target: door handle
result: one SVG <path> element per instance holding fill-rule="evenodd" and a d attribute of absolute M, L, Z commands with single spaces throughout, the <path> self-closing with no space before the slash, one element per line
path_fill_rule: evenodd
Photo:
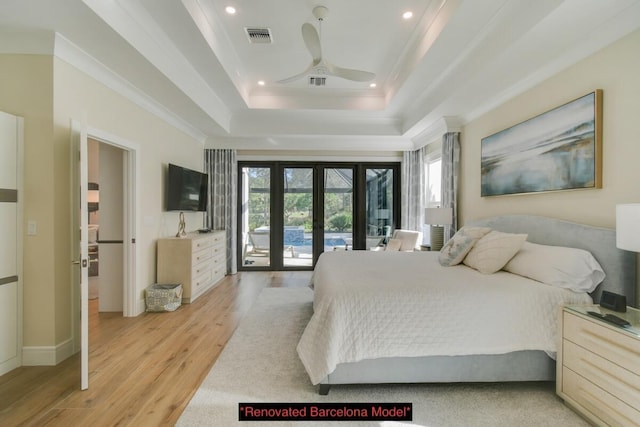
<path fill-rule="evenodd" d="M 72 261 L 72 264 L 76 265 L 80 265 L 84 268 L 86 268 L 88 266 L 88 262 L 87 259 L 84 259 L 80 261 Z"/>

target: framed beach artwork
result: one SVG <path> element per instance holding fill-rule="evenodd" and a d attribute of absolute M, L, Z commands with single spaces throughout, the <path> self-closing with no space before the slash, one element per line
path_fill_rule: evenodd
<path fill-rule="evenodd" d="M 481 139 L 481 197 L 577 189 L 602 188 L 602 90 L 598 89 L 586 95 L 518 124 Z"/>

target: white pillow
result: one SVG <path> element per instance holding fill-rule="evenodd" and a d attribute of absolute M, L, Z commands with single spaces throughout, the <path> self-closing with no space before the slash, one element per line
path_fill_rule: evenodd
<path fill-rule="evenodd" d="M 504 233 L 493 230 L 483 237 L 479 239 L 471 249 L 463 261 L 464 264 L 485 274 L 491 274 L 503 268 L 504 266 L 520 249 L 527 237 L 527 234 L 522 234 Z"/>
<path fill-rule="evenodd" d="M 543 245 L 525 242 L 520 251 L 504 266 L 504 270 L 554 286 L 569 289 L 576 292 L 591 292 L 605 279 L 605 273 L 600 265 L 590 252 L 580 249 L 565 247 Z"/>
<path fill-rule="evenodd" d="M 492 230 L 490 228 L 482 227 L 463 227 L 446 243 L 440 251 L 439 258 L 440 264 L 444 266 L 454 266 L 460 263 L 478 240 Z"/>

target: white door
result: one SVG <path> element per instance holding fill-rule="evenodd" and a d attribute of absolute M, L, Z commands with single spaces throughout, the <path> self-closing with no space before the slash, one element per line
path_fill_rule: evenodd
<path fill-rule="evenodd" d="M 88 206 L 87 202 L 88 180 L 87 134 L 85 127 L 72 120 L 72 154 L 73 169 L 72 186 L 78 191 L 73 194 L 73 213 L 72 217 L 73 225 L 73 263 L 75 268 L 73 273 L 75 302 L 79 304 L 80 318 L 81 383 L 81 390 L 87 389 L 89 381 L 88 374 L 88 269 L 89 264 L 88 247 Z"/>
<path fill-rule="evenodd" d="M 21 365 L 22 329 L 22 291 L 21 283 L 22 234 L 21 207 L 22 194 L 19 194 L 21 173 L 22 119 L 5 113 L 0 112 L 0 375 L 5 373 Z"/>

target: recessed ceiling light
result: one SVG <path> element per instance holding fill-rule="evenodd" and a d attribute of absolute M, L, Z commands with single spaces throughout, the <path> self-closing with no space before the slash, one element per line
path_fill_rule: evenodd
<path fill-rule="evenodd" d="M 261 80 L 257 82 L 259 84 L 257 85 L 263 86 L 265 85 L 265 81 Z"/>
<path fill-rule="evenodd" d="M 235 8 L 231 6 L 227 6 L 225 9 L 226 13 L 232 15 L 236 13 L 236 9 Z"/>
<path fill-rule="evenodd" d="M 368 86 L 371 88 L 373 88 L 377 87 L 377 84 L 376 83 L 372 83 Z"/>
<path fill-rule="evenodd" d="M 403 13 L 402 17 L 406 20 L 410 19 L 411 17 L 412 19 L 413 13 L 411 11 L 407 11 Z"/>

